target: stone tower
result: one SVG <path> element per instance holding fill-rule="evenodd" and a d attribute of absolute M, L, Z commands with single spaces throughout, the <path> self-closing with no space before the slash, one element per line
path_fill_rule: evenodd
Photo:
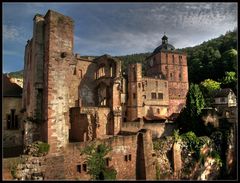
<path fill-rule="evenodd" d="M 45 46 L 45 60 L 44 64 L 45 94 L 44 107 L 45 105 L 44 117 L 46 117 L 44 120 L 44 136 L 45 138 L 51 146 L 51 152 L 58 152 L 64 145 L 68 143 L 68 121 L 70 120 L 65 117 L 65 113 L 68 113 L 69 108 L 68 105 L 68 82 L 66 77 L 67 75 L 68 62 L 71 60 L 73 53 L 73 20 L 70 18 L 53 11 L 48 11 L 45 17 L 45 26 L 44 30 Z"/>
<path fill-rule="evenodd" d="M 168 39 L 165 34 L 162 38 L 162 44 L 154 50 L 150 57 L 147 58 L 148 63 L 147 76 L 160 78 L 168 80 L 169 96 L 169 102 L 168 117 L 173 113 L 179 113 L 185 104 L 186 102 L 186 97 L 188 90 L 188 77 L 187 58 L 186 54 L 175 50 L 174 46 L 168 43 Z"/>
<path fill-rule="evenodd" d="M 25 50 L 24 87 L 23 104 L 26 109 L 27 116 L 38 122 L 38 126 L 36 131 L 38 131 L 38 137 L 32 139 L 32 141 L 37 140 L 42 140 L 48 142 L 50 145 L 50 152 L 60 152 L 62 148 L 68 143 L 69 122 L 69 115 L 67 115 L 69 111 L 69 80 L 67 77 L 69 74 L 69 61 L 72 60 L 73 54 L 73 23 L 72 19 L 53 11 L 49 10 L 45 16 L 37 14 L 34 18 L 34 26 L 33 37 L 27 44 Z"/>
<path fill-rule="evenodd" d="M 138 118 L 142 118 L 142 113 L 143 107 L 142 109 L 143 104 L 142 93 L 142 86 L 141 88 L 142 82 L 142 65 L 138 63 L 136 64 L 130 64 L 128 70 L 128 95 L 127 114 L 127 120 L 130 121 L 136 120 Z"/>

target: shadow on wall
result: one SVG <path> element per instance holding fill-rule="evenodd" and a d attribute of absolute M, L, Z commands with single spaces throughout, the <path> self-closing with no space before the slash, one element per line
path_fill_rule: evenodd
<path fill-rule="evenodd" d="M 3 150 L 3 158 L 16 157 L 21 156 L 19 155 L 23 154 L 23 146 L 17 146 L 15 147 L 4 147 Z"/>
<path fill-rule="evenodd" d="M 146 175 L 145 158 L 144 149 L 143 145 L 144 147 L 143 140 L 143 134 L 141 133 L 139 133 L 137 139 L 137 148 L 136 165 L 136 180 L 146 180 Z"/>
<path fill-rule="evenodd" d="M 109 112 L 109 113 L 107 117 L 106 131 L 107 135 L 113 135 L 114 133 L 114 123 L 113 114 L 112 113 L 114 112 Z"/>
<path fill-rule="evenodd" d="M 91 63 L 88 67 L 86 73 L 81 80 L 79 85 L 78 88 L 78 95 L 80 100 L 81 98 L 81 105 L 85 107 L 92 106 L 96 106 L 96 102 L 94 101 L 97 101 L 96 95 L 94 95 L 94 83 L 95 77 L 94 79 L 95 74 L 95 70 L 96 66 L 95 63 Z"/>
<path fill-rule="evenodd" d="M 150 107 L 147 112 L 147 116 L 149 117 L 153 117 L 154 115 L 153 109 L 154 108 Z"/>
<path fill-rule="evenodd" d="M 70 108 L 70 117 L 71 129 L 69 129 L 69 142 L 82 142 L 96 138 L 96 117 L 91 114 L 80 114 L 80 107 Z"/>

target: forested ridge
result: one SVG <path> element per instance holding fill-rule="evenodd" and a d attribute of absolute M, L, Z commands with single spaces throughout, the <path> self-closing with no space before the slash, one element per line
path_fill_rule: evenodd
<path fill-rule="evenodd" d="M 230 87 L 236 85 L 237 71 L 237 31 L 236 30 L 232 31 L 229 31 L 225 34 L 213 39 L 206 41 L 199 45 L 192 47 L 183 48 L 177 50 L 187 53 L 189 82 L 199 84 L 205 80 L 210 79 L 219 82 L 223 85 L 227 83 L 226 80 L 230 79 L 235 80 L 235 83 L 232 83 Z M 115 56 L 122 61 L 122 69 L 127 75 L 127 68 L 128 64 L 133 63 L 142 63 L 143 73 L 145 75 L 146 63 L 146 58 L 152 53 L 148 52 L 147 53 L 143 53 L 121 56 Z M 23 77 L 23 71 L 13 72 L 9 73 L 10 76 L 15 77 Z M 84 58 L 89 56 L 83 56 Z"/>

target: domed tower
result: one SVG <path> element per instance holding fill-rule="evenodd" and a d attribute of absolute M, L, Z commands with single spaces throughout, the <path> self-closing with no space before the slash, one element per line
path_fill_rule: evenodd
<path fill-rule="evenodd" d="M 187 58 L 186 54 L 176 50 L 174 46 L 168 43 L 168 38 L 165 34 L 162 38 L 162 44 L 156 48 L 150 56 L 146 59 L 148 64 L 147 65 L 147 71 L 146 73 L 148 77 L 160 78 L 168 81 L 169 95 L 169 100 L 168 117 L 173 113 L 179 113 L 185 104 L 186 102 L 186 97 L 188 90 L 188 77 Z"/>

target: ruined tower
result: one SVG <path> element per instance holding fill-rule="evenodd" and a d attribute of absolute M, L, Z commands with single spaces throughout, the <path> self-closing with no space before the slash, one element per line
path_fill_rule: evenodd
<path fill-rule="evenodd" d="M 38 128 L 39 136 L 31 140 L 43 140 L 47 142 L 51 145 L 51 152 L 58 152 L 68 141 L 68 120 L 65 115 L 68 111 L 68 90 L 67 71 L 67 65 L 73 54 L 73 23 L 72 19 L 53 11 L 49 10 L 45 16 L 37 14 L 34 18 L 34 25 L 33 38 L 27 43 L 25 51 L 24 85 L 23 106 L 26 110 L 28 118 L 32 118 L 39 126 Z"/>
<path fill-rule="evenodd" d="M 127 117 L 128 121 L 136 120 L 138 118 L 142 118 L 143 108 L 142 109 L 143 104 L 142 93 L 142 65 L 140 64 L 130 64 L 128 68 L 128 96 L 127 113 Z"/>

